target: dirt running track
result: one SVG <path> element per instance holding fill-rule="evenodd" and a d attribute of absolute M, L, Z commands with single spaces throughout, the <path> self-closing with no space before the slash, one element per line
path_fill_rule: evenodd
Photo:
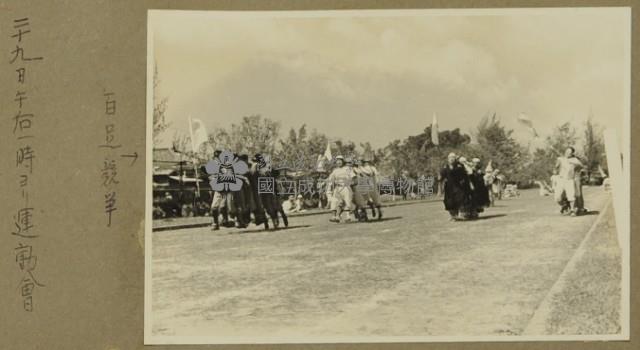
<path fill-rule="evenodd" d="M 441 203 L 426 203 L 388 208 L 382 222 L 339 224 L 330 223 L 326 214 L 291 219 L 291 229 L 272 231 L 224 229 L 216 232 L 201 228 L 157 232 L 153 233 L 152 296 L 152 335 L 249 337 L 272 336 L 391 336 L 518 335 L 522 332 L 597 217 L 597 213 L 579 217 L 561 217 L 551 197 L 539 197 L 536 191 L 523 191 L 521 198 L 498 201 L 498 207 L 488 209 L 479 221 L 450 223 Z M 597 188 L 587 188 L 585 192 L 587 206 L 594 211 L 600 211 L 610 196 Z"/>

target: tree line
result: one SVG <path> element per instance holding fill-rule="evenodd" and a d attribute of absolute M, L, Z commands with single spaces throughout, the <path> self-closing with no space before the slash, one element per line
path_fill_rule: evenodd
<path fill-rule="evenodd" d="M 506 128 L 495 114 L 483 118 L 471 136 L 458 129 L 438 131 L 439 145 L 434 145 L 431 139 L 431 126 L 426 126 L 421 133 L 392 141 L 387 146 L 376 149 L 368 142 L 358 144 L 350 140 L 335 139 L 314 129 L 309 131 L 305 123 L 297 128 L 290 128 L 283 136 L 280 123 L 260 115 L 245 116 L 239 123 L 225 127 L 216 127 L 210 131 L 208 141 L 196 152 L 199 159 L 210 159 L 215 149 L 228 149 L 239 154 L 244 153 L 252 156 L 256 153 L 270 154 L 275 162 L 297 165 L 296 170 L 315 171 L 318 156 L 323 154 L 330 141 L 333 156 L 338 154 L 359 159 L 365 156 L 371 158 L 384 175 L 392 177 L 405 173 L 414 178 L 424 175 L 436 175 L 449 152 L 454 152 L 469 159 L 476 157 L 481 159 L 486 167 L 489 160 L 494 169 L 500 169 L 507 179 L 524 187 L 531 185 L 534 180 L 548 180 L 552 173 L 555 162 L 568 146 L 575 146 L 581 137 L 582 148 L 576 150 L 584 165 L 588 177 L 594 173 L 599 174 L 599 168 L 607 169 L 601 128 L 589 118 L 583 125 L 582 135 L 568 122 L 554 128 L 552 133 L 545 138 L 544 147 L 532 149 L 530 145 L 522 145 L 513 136 L 513 130 Z M 173 147 L 180 152 L 190 152 L 189 135 L 174 134 Z"/>
<path fill-rule="evenodd" d="M 481 159 L 486 167 L 489 160 L 494 169 L 499 169 L 509 181 L 524 187 L 532 185 L 534 180 L 548 180 L 552 174 L 556 159 L 570 146 L 576 146 L 580 140 L 582 147 L 575 150 L 585 166 L 586 177 L 591 177 L 607 167 L 601 126 L 597 125 L 590 116 L 584 124 L 581 135 L 575 126 L 565 123 L 555 127 L 550 135 L 545 137 L 544 147 L 532 148 L 530 144 L 524 146 L 513 137 L 513 130 L 503 126 L 497 114 L 482 118 L 471 136 L 458 129 L 438 131 L 439 145 L 432 144 L 431 135 L 431 125 L 426 126 L 421 133 L 392 141 L 384 147 L 375 150 L 369 142 L 357 144 L 350 140 L 332 138 L 314 129 L 309 131 L 305 124 L 288 130 L 285 135 L 281 135 L 282 129 L 280 122 L 258 115 L 245 116 L 238 124 L 233 124 L 226 128 L 218 126 L 210 130 L 208 142 L 204 143 L 196 156 L 201 159 L 210 159 L 215 149 L 228 149 L 240 154 L 245 153 L 251 156 L 257 153 L 269 154 L 277 161 L 287 164 L 297 164 L 296 170 L 314 171 L 319 155 L 323 154 L 329 141 L 334 156 L 340 154 L 348 157 L 361 158 L 365 156 L 372 159 L 384 176 L 396 177 L 403 173 L 414 178 L 424 175 L 436 175 L 450 151 L 470 159 L 476 157 Z M 169 124 L 165 121 L 168 99 L 156 97 L 154 92 L 153 128 L 154 146 L 158 141 L 158 137 L 167 131 Z M 173 148 L 184 153 L 190 151 L 189 135 L 173 134 Z M 154 91 L 159 83 L 157 69 L 153 78 Z"/>

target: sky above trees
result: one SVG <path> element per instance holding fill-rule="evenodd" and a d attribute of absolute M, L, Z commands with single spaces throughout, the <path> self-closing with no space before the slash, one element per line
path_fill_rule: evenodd
<path fill-rule="evenodd" d="M 370 143 L 376 148 L 385 146 L 394 140 L 421 133 L 437 112 L 441 130 L 458 128 L 471 135 L 482 118 L 496 113 L 503 125 L 514 130 L 514 137 L 524 144 L 531 139 L 531 132 L 516 123 L 516 116 L 523 111 L 532 119 L 543 140 L 557 126 L 569 121 L 576 126 L 582 125 L 592 110 L 595 123 L 621 129 L 627 112 L 629 23 L 625 9 L 562 9 L 550 11 L 520 11 L 435 14 L 421 11 L 415 15 L 393 12 L 370 12 L 368 17 L 354 17 L 348 13 L 325 12 L 321 17 L 275 17 L 186 12 L 154 12 L 150 18 L 154 58 L 160 74 L 157 96 L 169 98 L 165 116 L 170 126 L 163 143 L 168 146 L 174 132 L 187 132 L 187 115 L 200 119 L 211 129 L 237 123 L 245 116 L 257 114 L 280 122 L 284 131 L 304 125 L 332 137 Z"/>

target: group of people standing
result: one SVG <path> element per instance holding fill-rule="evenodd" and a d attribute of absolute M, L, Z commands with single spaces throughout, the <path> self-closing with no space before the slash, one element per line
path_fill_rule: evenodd
<path fill-rule="evenodd" d="M 463 157 L 459 156 L 454 153 L 450 153 L 447 158 L 447 164 L 441 169 L 439 180 L 443 183 L 444 195 L 444 203 L 445 209 L 449 212 L 451 221 L 468 220 L 478 218 L 478 214 L 484 211 L 485 208 L 491 205 L 491 200 L 490 193 L 493 189 L 493 182 L 500 180 L 495 177 L 485 177 L 485 173 L 481 166 L 481 161 L 477 158 L 473 158 L 470 163 Z"/>
<path fill-rule="evenodd" d="M 218 175 L 210 176 L 212 180 L 233 181 L 237 178 L 243 185 L 237 190 L 218 190 L 214 191 L 211 207 L 212 223 L 212 230 L 219 230 L 221 226 L 230 227 L 245 228 L 252 222 L 258 225 L 264 224 L 265 228 L 269 229 L 269 217 L 277 229 L 281 218 L 285 226 L 288 226 L 287 212 L 301 211 L 303 207 L 301 194 L 297 200 L 293 196 L 283 204 L 279 199 L 276 180 L 278 176 L 263 155 L 257 154 L 250 160 L 247 154 L 231 155 L 248 166 L 245 174 L 235 174 L 233 169 L 220 166 Z M 378 188 L 378 171 L 371 163 L 370 159 L 346 159 L 342 156 L 336 156 L 335 161 L 336 166 L 321 187 L 325 190 L 332 214 L 330 221 L 335 222 L 364 221 L 368 220 L 367 208 L 371 209 L 371 216 L 382 219 L 381 203 Z M 274 180 L 272 193 L 264 193 L 258 190 L 258 177 L 270 178 Z M 214 158 L 221 157 L 221 151 L 215 151 Z"/>
<path fill-rule="evenodd" d="M 220 174 L 212 175 L 211 179 L 237 179 L 243 183 L 238 190 L 222 190 L 214 191 L 211 207 L 212 223 L 212 230 L 219 230 L 220 225 L 228 227 L 246 228 L 252 221 L 257 225 L 264 225 L 267 230 L 269 226 L 269 217 L 275 227 L 279 227 L 281 217 L 284 227 L 288 227 L 288 219 L 277 194 L 276 175 L 262 155 L 257 153 L 250 161 L 247 154 L 234 155 L 231 156 L 247 165 L 248 171 L 244 174 L 236 174 L 232 168 L 221 166 L 219 170 Z M 269 177 L 274 179 L 273 193 L 261 193 L 258 189 L 258 177 Z M 223 151 L 215 150 L 214 158 L 219 157 Z M 222 215 L 222 223 L 218 222 Z M 234 221 L 229 220 L 230 216 Z"/>
<path fill-rule="evenodd" d="M 440 172 L 440 179 L 443 183 L 444 191 L 444 208 L 449 212 L 451 221 L 475 219 L 485 208 L 494 204 L 495 199 L 500 199 L 505 180 L 498 169 L 494 170 L 488 167 L 486 172 L 482 170 L 480 159 L 475 158 L 470 162 L 454 153 L 450 153 L 447 158 L 447 163 Z M 586 213 L 588 211 L 585 207 L 582 191 L 582 181 L 581 170 L 583 165 L 576 156 L 574 147 L 568 147 L 565 151 L 563 156 L 557 158 L 553 175 L 551 179 L 554 196 L 556 201 L 560 206 L 560 214 L 575 216 Z"/>
<path fill-rule="evenodd" d="M 451 152 L 447 158 L 447 164 L 441 169 L 439 180 L 443 185 L 445 209 L 449 212 L 451 221 L 476 219 L 485 208 L 493 205 L 496 198 L 500 198 L 505 179 L 498 169 L 493 170 L 488 168 L 485 174 L 480 159 L 474 158 L 470 161 Z M 369 159 L 365 158 L 358 160 L 346 159 L 342 156 L 336 156 L 335 161 L 336 166 L 326 181 L 326 191 L 332 213 L 331 222 L 354 221 L 368 221 L 367 208 L 371 209 L 373 217 L 382 218 L 380 195 L 378 186 L 379 176 L 378 172 Z"/>
<path fill-rule="evenodd" d="M 336 166 L 331 173 L 326 182 L 326 194 L 330 204 L 330 209 L 332 212 L 331 222 L 349 222 L 354 220 L 363 221 L 368 220 L 367 207 L 371 208 L 372 216 L 382 220 L 382 214 L 380 197 L 378 187 L 378 179 L 379 175 L 377 169 L 371 163 L 371 159 L 365 158 L 359 160 L 346 159 L 340 155 L 335 158 Z"/>
<path fill-rule="evenodd" d="M 242 176 L 236 176 L 244 182 L 240 190 L 232 191 L 219 190 L 214 192 L 211 209 L 213 219 L 212 228 L 217 231 L 220 226 L 219 217 L 222 216 L 222 226 L 246 227 L 252 220 L 256 225 L 264 224 L 268 229 L 270 217 L 275 227 L 279 227 L 279 216 L 287 227 L 288 219 L 276 192 L 272 193 L 262 193 L 258 191 L 258 177 L 265 176 L 275 179 L 276 175 L 261 154 L 257 154 L 250 160 L 246 154 L 232 155 L 247 165 L 248 171 Z M 498 169 L 493 170 L 489 165 L 486 171 L 482 168 L 481 160 L 474 157 L 470 162 L 464 157 L 451 153 L 447 156 L 447 164 L 440 170 L 439 179 L 443 186 L 445 210 L 449 212 L 451 221 L 468 220 L 476 219 L 485 208 L 494 204 L 495 199 L 500 197 L 504 180 Z M 327 196 L 332 214 L 330 222 L 368 221 L 367 209 L 370 208 L 372 216 L 382 220 L 381 200 L 378 186 L 379 176 L 378 171 L 367 157 L 359 160 L 337 156 L 335 160 L 335 167 L 325 182 Z M 569 146 L 563 157 L 558 158 L 552 180 L 555 198 L 561 207 L 561 213 L 575 216 L 585 211 L 581 188 L 580 170 L 583 164 L 576 158 L 574 148 Z M 235 223 L 230 224 L 229 217 L 235 218 Z M 225 177 L 223 168 L 220 177 Z M 221 154 L 216 151 L 215 158 Z"/>

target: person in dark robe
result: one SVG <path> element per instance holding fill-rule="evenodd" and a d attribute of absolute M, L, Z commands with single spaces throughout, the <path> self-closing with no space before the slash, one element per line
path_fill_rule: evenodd
<path fill-rule="evenodd" d="M 232 190 L 227 193 L 227 198 L 229 201 L 229 213 L 235 220 L 235 228 L 247 228 L 249 221 L 246 214 L 250 213 L 249 204 L 247 201 L 248 197 L 246 192 L 246 188 L 250 186 L 247 179 L 244 175 L 237 177 L 240 178 L 242 182 L 241 187 L 237 190 Z M 243 158 L 245 157 L 237 154 L 233 154 L 233 158 L 246 163 Z"/>
<path fill-rule="evenodd" d="M 447 158 L 447 164 L 441 169 L 440 178 L 443 183 L 444 191 L 444 203 L 445 209 L 449 212 L 451 221 L 455 221 L 460 219 L 459 214 L 469 200 L 470 195 L 469 178 L 465 167 L 457 161 L 457 157 L 454 153 L 450 153 Z"/>
<path fill-rule="evenodd" d="M 269 225 L 259 192 L 259 184 L 258 184 L 260 175 L 258 171 L 258 163 L 261 159 L 261 154 L 256 154 L 258 155 L 254 156 L 251 163 L 249 163 L 249 171 L 246 176 L 249 181 L 250 187 L 250 193 L 252 204 L 253 202 L 252 212 L 254 216 L 254 222 L 256 226 L 263 224 L 265 229 L 269 229 Z"/>
<path fill-rule="evenodd" d="M 472 207 L 470 213 L 470 218 L 476 219 L 479 213 L 483 212 L 485 207 L 490 206 L 491 202 L 489 196 L 489 190 L 486 185 L 484 180 L 485 174 L 482 169 L 480 159 L 474 158 L 472 161 L 472 174 L 469 176 L 471 184 L 473 188 L 472 193 Z"/>
<path fill-rule="evenodd" d="M 251 175 L 250 171 L 251 167 L 251 163 L 249 161 L 249 156 L 246 154 L 239 154 L 238 159 L 246 164 L 249 170 L 243 177 L 243 184 L 239 192 L 239 195 L 242 196 L 241 202 L 243 203 L 243 206 L 241 214 L 243 223 L 247 226 L 251 221 L 251 214 L 256 212 L 256 207 L 252 193 Z M 261 223 L 255 224 L 260 225 Z"/>
<path fill-rule="evenodd" d="M 286 228 L 288 225 L 288 219 L 283 209 L 279 199 L 278 190 L 278 182 L 276 178 L 279 176 L 278 170 L 273 169 L 270 156 L 257 153 L 254 157 L 254 160 L 256 164 L 256 171 L 258 178 L 270 179 L 271 183 L 270 190 L 264 190 L 258 193 L 259 200 L 262 206 L 271 220 L 275 229 L 279 229 L 280 224 L 278 216 L 279 213 Z"/>
<path fill-rule="evenodd" d="M 459 211 L 459 216 L 466 220 L 474 218 L 474 212 L 473 193 L 474 189 L 473 182 L 471 181 L 473 173 L 473 164 L 464 157 L 460 155 L 457 159 L 458 163 L 462 165 L 466 173 L 467 177 L 467 186 L 466 190 L 467 194 L 464 198 L 465 198 L 462 206 Z"/>

